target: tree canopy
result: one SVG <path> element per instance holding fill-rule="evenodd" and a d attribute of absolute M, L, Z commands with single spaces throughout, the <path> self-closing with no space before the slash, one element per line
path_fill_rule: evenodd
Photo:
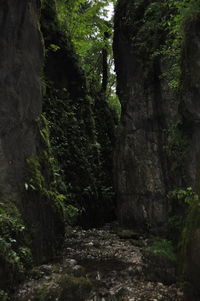
<path fill-rule="evenodd" d="M 109 20 L 108 15 L 108 10 L 115 2 L 115 0 L 59 0 L 57 5 L 59 22 L 62 29 L 71 36 L 74 47 L 80 58 L 88 79 L 90 85 L 100 90 L 103 79 L 103 72 L 105 69 L 105 62 L 109 70 L 112 70 L 113 61 L 112 54 L 112 19 Z M 108 72 L 108 89 L 111 93 L 111 87 L 115 81 L 112 72 Z M 106 51 L 106 58 L 103 57 Z"/>

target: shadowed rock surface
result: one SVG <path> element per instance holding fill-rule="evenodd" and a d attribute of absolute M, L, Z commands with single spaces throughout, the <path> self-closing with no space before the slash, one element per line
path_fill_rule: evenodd
<path fill-rule="evenodd" d="M 166 170 L 166 159 L 163 155 L 164 131 L 168 124 L 168 120 L 171 121 L 176 114 L 176 105 L 173 95 L 169 95 L 169 91 L 163 91 L 165 88 L 159 77 L 161 73 L 161 61 L 153 61 L 151 57 L 152 48 L 142 52 L 137 45 L 142 24 L 142 19 L 149 4 L 149 1 L 131 1 L 119 0 L 117 6 L 115 20 L 114 50 L 118 86 L 118 92 L 122 105 L 122 113 L 121 122 L 119 128 L 119 137 L 115 160 L 116 184 L 118 203 L 118 214 L 120 221 L 124 224 L 147 228 L 158 226 L 162 226 L 166 221 L 168 208 L 167 207 L 166 196 L 167 188 L 166 183 L 167 179 Z M 159 36 L 156 44 L 159 44 Z M 134 20 L 132 24 L 129 20 Z"/>
<path fill-rule="evenodd" d="M 117 91 L 122 104 L 122 115 L 119 130 L 118 141 L 115 156 L 115 178 L 118 206 L 118 217 L 122 224 L 162 231 L 173 205 L 167 197 L 169 191 L 179 187 L 190 186 L 195 187 L 198 176 L 198 155 L 200 150 L 199 139 L 199 93 L 198 80 L 199 68 L 198 64 L 199 56 L 199 37 L 198 33 L 199 23 L 195 18 L 188 21 L 190 25 L 185 26 L 184 42 L 181 60 L 177 59 L 177 64 L 181 74 L 181 86 L 178 91 L 170 87 L 170 76 L 176 80 L 176 74 L 171 75 L 170 71 L 174 64 L 171 57 L 164 53 L 156 54 L 168 41 L 167 29 L 160 29 L 155 26 L 154 30 L 148 27 L 157 17 L 156 13 L 153 9 L 153 5 L 159 5 L 158 1 L 131 1 L 119 0 L 116 9 L 114 43 L 114 52 L 117 76 Z M 159 20 L 166 18 L 170 14 L 170 10 L 160 5 Z M 151 10 L 150 19 L 148 17 Z"/>
<path fill-rule="evenodd" d="M 0 109 L 1 118 L 0 123 L 0 189 L 1 213 L 8 205 L 8 211 L 4 216 L 12 216 L 9 218 L 17 218 L 16 212 L 12 212 L 12 207 L 9 202 L 11 202 L 16 205 L 21 213 L 29 231 L 29 243 L 33 248 L 33 252 L 34 256 L 37 261 L 45 260 L 52 257 L 55 252 L 57 242 L 63 236 L 64 230 L 63 217 L 61 208 L 55 209 L 55 198 L 45 194 L 43 190 L 50 190 L 50 182 L 52 178 L 52 171 L 47 158 L 44 158 L 47 152 L 50 158 L 50 147 L 48 147 L 48 130 L 40 116 L 42 111 L 42 101 L 41 80 L 43 64 L 43 45 L 42 36 L 40 30 L 40 2 L 33 0 L 28 1 L 24 0 L 17 1 L 7 0 L 0 3 L 0 19 L 1 33 L 0 42 L 1 46 L 0 53 L 0 100 L 1 104 Z M 41 190 L 37 186 L 37 182 L 41 181 Z M 2 256 L 4 261 L 5 252 Z M 32 180 L 32 184 L 33 190 L 30 185 Z M 9 235 L 12 237 L 12 231 Z"/>
<path fill-rule="evenodd" d="M 0 54 L 1 58 L 0 67 L 0 74 L 1 78 L 0 85 L 1 116 L 0 127 L 0 184 L 0 190 L 1 198 L 21 197 L 21 192 L 24 188 L 24 170 L 27 158 L 37 153 L 37 125 L 36 120 L 41 113 L 42 107 L 41 82 L 40 83 L 43 58 L 42 40 L 39 28 L 39 8 L 36 1 L 11 1 L 2 1 L 0 13 L 1 35 L 1 45 Z"/>

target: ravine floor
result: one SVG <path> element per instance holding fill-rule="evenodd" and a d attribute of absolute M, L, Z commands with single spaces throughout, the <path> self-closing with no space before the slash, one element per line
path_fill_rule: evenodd
<path fill-rule="evenodd" d="M 159 256 L 149 255 L 148 251 L 148 240 L 132 231 L 124 234 L 117 233 L 108 226 L 101 229 L 92 229 L 88 230 L 76 229 L 71 229 L 68 233 L 66 237 L 64 252 L 62 260 L 58 263 L 45 265 L 35 268 L 31 275 L 31 278 L 25 282 L 15 294 L 15 300 L 20 301 L 47 301 L 51 300 L 56 301 L 141 301 L 182 301 L 184 298 L 182 291 L 176 286 L 175 267 L 169 262 Z M 69 287 L 72 291 L 66 298 L 55 292 L 59 287 L 61 282 L 57 281 L 62 274 L 71 273 L 72 276 L 80 277 L 84 276 L 92 284 L 86 294 L 84 289 L 73 287 Z M 42 293 L 45 289 L 51 291 L 51 293 Z"/>

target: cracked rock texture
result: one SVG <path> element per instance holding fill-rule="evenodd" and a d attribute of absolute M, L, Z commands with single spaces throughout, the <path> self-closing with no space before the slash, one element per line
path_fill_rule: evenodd
<path fill-rule="evenodd" d="M 23 183 L 24 175 L 25 160 L 36 153 L 36 145 L 37 127 L 36 120 L 39 116 L 41 112 L 42 102 L 40 81 L 41 75 L 41 70 L 43 59 L 43 55 L 41 35 L 39 29 L 39 12 L 38 1 L 12 0 L 1 1 L 0 8 L 0 20 L 1 34 L 0 41 L 1 45 L 0 54 L 0 100 L 1 104 L 0 109 L 0 113 L 1 117 L 0 122 L 0 198 L 6 198 L 19 197 L 21 192 L 24 187 Z"/>
<path fill-rule="evenodd" d="M 185 40 L 182 71 L 183 84 L 182 91 L 178 96 L 170 87 L 167 76 L 161 76 L 170 70 L 170 62 L 163 56 L 151 56 L 166 39 L 164 31 L 151 31 L 145 37 L 145 23 L 146 13 L 151 1 L 135 1 L 118 0 L 115 18 L 114 52 L 117 76 L 117 91 L 122 104 L 122 113 L 118 136 L 118 141 L 115 154 L 115 182 L 118 206 L 118 216 L 122 224 L 132 227 L 161 230 L 166 223 L 171 206 L 167 197 L 168 192 L 178 187 L 195 186 L 197 178 L 197 160 L 200 149 L 199 138 L 199 87 L 197 83 L 199 79 L 199 37 L 198 30 L 199 26 L 193 20 Z M 169 12 L 165 11 L 164 16 Z"/>
<path fill-rule="evenodd" d="M 45 162 L 38 163 L 39 157 L 47 148 L 41 136 L 41 128 L 45 125 L 41 124 L 40 116 L 42 111 L 42 70 L 44 61 L 43 54 L 43 41 L 40 29 L 40 1 L 36 0 L 7 0 L 0 3 L 0 25 L 1 31 L 0 42 L 1 46 L 0 51 L 0 141 L 0 195 L 1 205 L 6 204 L 10 201 L 14 202 L 22 214 L 27 223 L 30 235 L 29 239 L 34 247 L 33 253 L 39 262 L 43 258 L 47 258 L 52 257 L 55 252 L 55 241 L 63 235 L 64 226 L 62 222 L 62 216 L 55 213 L 54 200 L 45 195 L 41 196 L 30 189 L 27 183 L 32 180 L 30 173 L 35 178 L 44 176 L 44 180 L 47 187 L 49 179 L 46 175 L 50 169 Z M 32 170 L 28 161 L 31 158 L 34 162 Z M 43 171 L 39 170 L 40 166 Z"/>

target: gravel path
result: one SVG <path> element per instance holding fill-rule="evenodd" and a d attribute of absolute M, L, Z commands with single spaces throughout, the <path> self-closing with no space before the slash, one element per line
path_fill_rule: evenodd
<path fill-rule="evenodd" d="M 107 228 L 102 229 L 94 229 L 86 230 L 76 229 L 71 229 L 66 237 L 64 252 L 63 257 L 58 264 L 50 264 L 41 266 L 34 269 L 29 279 L 17 291 L 13 300 L 20 301 L 38 301 L 42 300 L 47 301 L 110 301 L 184 301 L 183 292 L 174 284 L 174 268 L 163 262 L 156 259 L 152 265 L 151 259 L 145 257 L 145 250 L 148 244 L 148 240 L 133 233 L 129 233 L 129 239 L 119 238 L 122 236 Z M 87 297 L 80 296 L 82 291 L 73 292 L 67 297 L 62 299 L 56 291 L 60 292 L 60 278 L 70 271 L 78 278 L 84 274 L 84 278 L 92 284 L 92 289 Z M 49 291 L 45 296 L 40 297 L 34 297 L 45 290 Z"/>
<path fill-rule="evenodd" d="M 142 252 L 147 243 L 143 238 L 131 239 L 120 239 L 119 236 L 111 231 L 93 229 L 88 231 L 80 230 L 74 230 L 66 239 L 66 245 L 65 256 L 75 259 L 77 263 L 85 267 L 87 273 L 87 277 L 91 280 L 94 286 L 91 296 L 87 301 L 127 301 L 179 301 L 183 300 L 183 294 L 173 283 L 169 284 L 162 283 L 162 279 L 153 282 L 147 280 L 149 275 L 145 275 L 149 270 Z"/>

